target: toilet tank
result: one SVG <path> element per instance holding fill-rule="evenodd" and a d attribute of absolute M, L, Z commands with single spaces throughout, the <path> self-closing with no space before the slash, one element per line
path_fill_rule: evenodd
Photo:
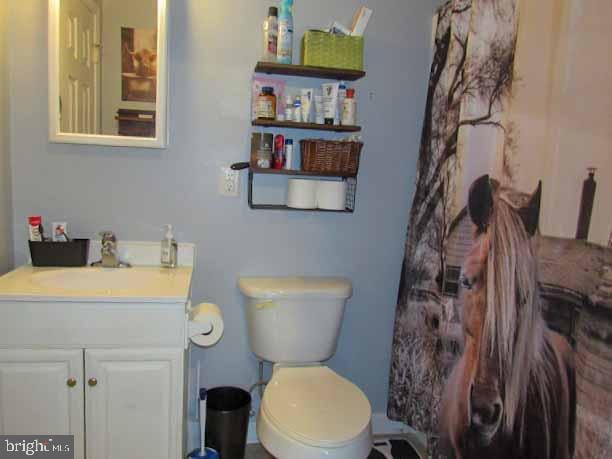
<path fill-rule="evenodd" d="M 241 291 L 246 298 L 246 316 L 251 349 L 258 358 L 275 363 L 297 363 L 320 362 L 328 359 L 335 353 L 346 301 L 352 294 L 352 285 L 348 279 L 336 277 L 250 277 L 240 279 L 238 284 Z"/>

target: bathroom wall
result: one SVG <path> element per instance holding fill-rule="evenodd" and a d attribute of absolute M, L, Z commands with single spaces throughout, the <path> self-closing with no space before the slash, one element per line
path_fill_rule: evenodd
<path fill-rule="evenodd" d="M 9 119 L 8 64 L 7 15 L 7 2 L 0 2 L 0 236 L 0 274 L 6 272 L 12 263 L 12 217 L 9 148 L 9 128 L 8 123 Z"/>
<path fill-rule="evenodd" d="M 371 0 L 366 3 L 375 10 L 366 37 L 367 77 L 356 84 L 365 147 L 359 175 L 356 211 L 353 215 L 249 210 L 246 201 L 246 175 L 243 179 L 240 198 L 220 197 L 217 191 L 220 166 L 248 159 L 250 131 L 250 83 L 253 68 L 260 55 L 261 25 L 271 1 L 257 0 L 175 0 L 170 2 L 170 143 L 167 149 L 153 150 L 49 144 L 47 137 L 47 53 L 46 0 L 22 0 L 10 3 L 9 40 L 28 52 L 11 54 L 11 91 L 14 102 L 11 112 L 11 149 L 13 165 L 14 219 L 16 265 L 27 261 L 25 222 L 28 215 L 40 212 L 46 221 L 68 221 L 72 235 L 93 237 L 98 230 L 113 229 L 121 240 L 158 240 L 164 223 L 174 223 L 179 240 L 197 243 L 198 256 L 193 286 L 193 300 L 218 302 L 225 316 L 226 330 L 221 343 L 209 350 L 193 350 L 193 362 L 200 360 L 204 385 L 230 384 L 247 387 L 257 379 L 257 363 L 249 350 L 241 296 L 235 285 L 240 275 L 345 275 L 354 282 L 354 295 L 348 303 L 337 352 L 329 364 L 364 389 L 376 412 L 385 412 L 391 337 L 409 206 L 411 202 L 429 66 L 432 15 L 438 0 Z M 310 27 L 324 26 L 333 18 L 348 23 L 363 0 L 296 0 L 296 37 Z"/>
<path fill-rule="evenodd" d="M 155 103 L 122 101 L 121 86 L 121 27 L 156 29 L 157 25 L 157 0 L 100 0 L 101 8 L 101 38 L 103 45 L 101 64 L 101 134 L 117 135 L 118 124 L 115 118 L 118 108 L 133 109 L 155 110 Z"/>

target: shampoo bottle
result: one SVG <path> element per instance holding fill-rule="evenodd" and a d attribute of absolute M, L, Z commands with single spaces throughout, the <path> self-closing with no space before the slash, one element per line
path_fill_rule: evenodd
<path fill-rule="evenodd" d="M 278 63 L 287 64 L 292 64 L 293 38 L 293 0 L 282 0 L 280 12 L 278 20 L 278 32 L 277 55 L 277 59 Z"/>
<path fill-rule="evenodd" d="M 177 268 L 177 260 L 178 246 L 176 241 L 174 238 L 172 230 L 172 225 L 168 224 L 166 227 L 166 233 L 165 237 L 161 242 L 161 266 L 169 268 Z"/>

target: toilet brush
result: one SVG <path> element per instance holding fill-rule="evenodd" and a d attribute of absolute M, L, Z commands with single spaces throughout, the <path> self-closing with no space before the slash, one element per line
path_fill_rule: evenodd
<path fill-rule="evenodd" d="M 219 453 L 214 449 L 205 446 L 206 411 L 207 399 L 207 390 L 204 388 L 199 388 L 199 410 L 200 432 L 200 449 L 196 449 L 187 457 L 194 458 L 219 459 Z"/>

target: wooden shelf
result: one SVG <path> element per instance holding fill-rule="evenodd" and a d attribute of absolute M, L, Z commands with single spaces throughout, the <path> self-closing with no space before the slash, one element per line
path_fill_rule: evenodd
<path fill-rule="evenodd" d="M 328 177 L 336 177 L 340 178 L 355 177 L 358 175 L 356 174 L 348 174 L 324 172 L 310 172 L 298 170 L 275 169 L 269 168 L 263 168 L 251 167 L 252 174 L 280 175 L 293 176 Z"/>
<path fill-rule="evenodd" d="M 283 121 L 271 120 L 257 119 L 252 121 L 252 126 L 288 128 L 297 129 L 316 130 L 336 132 L 357 132 L 361 131 L 361 126 L 330 125 L 310 123 L 301 123 L 290 121 Z"/>
<path fill-rule="evenodd" d="M 263 62 L 258 62 L 255 68 L 255 72 L 262 73 L 281 75 L 300 76 L 305 77 L 354 81 L 363 78 L 366 74 L 364 71 L 345 69 L 321 67 L 284 64 Z"/>
<path fill-rule="evenodd" d="M 309 212 L 316 212 L 339 213 L 353 213 L 354 211 L 348 208 L 341 210 L 332 210 L 315 208 L 311 209 L 306 209 L 292 208 L 285 205 L 265 204 L 249 204 L 251 209 L 270 210 L 296 211 Z"/>

